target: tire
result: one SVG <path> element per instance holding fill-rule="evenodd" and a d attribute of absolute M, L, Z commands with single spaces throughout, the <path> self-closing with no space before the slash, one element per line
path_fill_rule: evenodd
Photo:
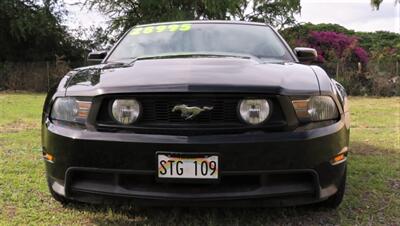
<path fill-rule="evenodd" d="M 332 209 L 335 209 L 340 206 L 341 202 L 342 203 L 345 191 L 346 183 L 347 172 L 347 168 L 346 166 L 342 180 L 338 188 L 337 192 L 326 200 L 321 203 L 321 206 Z"/>
<path fill-rule="evenodd" d="M 64 197 L 65 196 L 60 195 L 53 190 L 51 184 L 49 180 L 49 178 L 47 178 L 47 182 L 48 188 L 52 197 L 57 201 L 62 204 L 64 205 L 69 203 L 71 201 Z"/>

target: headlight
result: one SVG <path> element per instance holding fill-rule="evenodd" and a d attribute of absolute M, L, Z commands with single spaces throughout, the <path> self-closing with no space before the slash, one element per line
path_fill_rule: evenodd
<path fill-rule="evenodd" d="M 115 120 L 120 123 L 125 125 L 130 124 L 136 121 L 139 116 L 140 112 L 140 106 L 139 102 L 134 99 L 115 99 L 112 105 L 112 114 Z"/>
<path fill-rule="evenodd" d="M 91 105 L 91 101 L 80 101 L 73 97 L 61 97 L 56 99 L 52 107 L 50 118 L 56 120 L 64 121 L 81 123 L 85 123 L 89 113 Z"/>
<path fill-rule="evenodd" d="M 239 107 L 239 112 L 241 117 L 246 123 L 254 125 L 260 124 L 264 122 L 268 117 L 270 113 L 270 106 L 267 100 L 263 99 L 245 99 L 240 102 Z"/>
<path fill-rule="evenodd" d="M 327 96 L 313 96 L 308 99 L 304 100 L 293 100 L 292 103 L 299 119 L 299 120 L 304 122 L 311 121 L 321 121 L 328 120 L 337 119 L 339 115 L 336 105 L 334 101 L 331 97 Z"/>

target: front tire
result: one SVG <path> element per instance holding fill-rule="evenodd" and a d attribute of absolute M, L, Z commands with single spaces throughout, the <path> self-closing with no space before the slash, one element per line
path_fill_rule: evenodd
<path fill-rule="evenodd" d="M 330 197 L 326 200 L 321 203 L 322 206 L 325 207 L 333 209 L 335 209 L 340 206 L 341 202 L 342 203 L 345 191 L 347 174 L 347 168 L 346 166 L 344 173 L 343 178 L 342 176 L 341 182 L 336 193 Z"/>

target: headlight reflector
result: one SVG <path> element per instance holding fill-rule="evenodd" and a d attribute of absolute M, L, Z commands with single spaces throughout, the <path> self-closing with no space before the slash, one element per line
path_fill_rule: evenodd
<path fill-rule="evenodd" d="M 112 114 L 115 120 L 120 123 L 123 124 L 127 125 L 132 123 L 136 121 L 139 116 L 140 112 L 140 106 L 139 102 L 134 99 L 115 99 L 112 105 Z"/>
<path fill-rule="evenodd" d="M 339 115 L 336 104 L 332 98 L 328 96 L 313 96 L 308 99 L 304 100 L 293 100 L 292 103 L 295 109 L 297 115 L 300 121 L 319 121 L 330 120 L 335 119 L 339 117 Z"/>
<path fill-rule="evenodd" d="M 265 99 L 245 99 L 240 102 L 239 107 L 239 112 L 242 119 L 247 123 L 253 125 L 261 124 L 262 123 L 267 119 L 270 114 L 270 107 L 269 102 Z"/>
<path fill-rule="evenodd" d="M 51 119 L 63 121 L 82 123 L 85 123 L 89 113 L 91 105 L 91 101 L 80 101 L 73 97 L 60 97 L 55 100 L 55 101 L 52 107 L 51 116 L 50 114 Z"/>

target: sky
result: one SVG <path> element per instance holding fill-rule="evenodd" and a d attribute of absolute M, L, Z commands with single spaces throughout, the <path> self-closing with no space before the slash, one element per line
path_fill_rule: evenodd
<path fill-rule="evenodd" d="M 302 7 L 301 14 L 296 17 L 299 22 L 326 23 L 337 23 L 349 29 L 352 29 L 358 31 L 373 31 L 382 30 L 400 33 L 400 4 L 395 5 L 393 0 L 384 0 L 379 9 L 380 10 L 373 10 L 369 0 L 301 0 L 301 5 Z"/>
<path fill-rule="evenodd" d="M 349 29 L 352 29 L 358 31 L 375 31 L 382 30 L 400 33 L 400 4 L 395 5 L 393 0 L 384 0 L 379 10 L 373 10 L 370 4 L 370 0 L 301 0 L 302 9 L 300 14 L 296 16 L 298 22 L 325 23 L 337 23 Z M 76 5 L 75 3 L 80 3 L 85 0 L 65 0 L 67 9 L 70 12 L 66 21 L 65 22 L 66 25 L 73 29 L 79 27 L 89 28 L 92 26 L 101 26 L 106 27 L 106 25 L 108 18 L 95 10 L 90 11 L 85 7 L 80 4 Z"/>
<path fill-rule="evenodd" d="M 84 0 L 64 0 L 66 9 L 67 9 L 68 13 L 64 23 L 69 27 L 73 29 L 79 28 L 77 27 L 89 28 L 93 26 L 97 27 L 99 26 L 106 27 L 106 25 L 108 20 L 107 16 L 101 14 L 101 13 L 94 9 L 89 10 L 87 6 L 83 6 Z"/>

